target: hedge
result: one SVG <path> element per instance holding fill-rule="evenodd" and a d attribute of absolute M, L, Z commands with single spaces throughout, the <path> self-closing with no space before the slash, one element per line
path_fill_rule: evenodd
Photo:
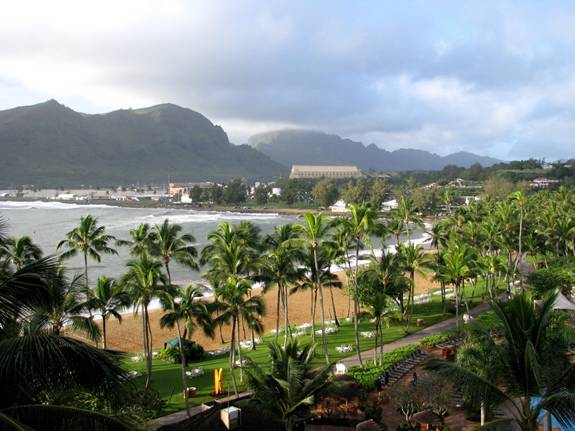
<path fill-rule="evenodd" d="M 358 367 L 352 367 L 348 370 L 348 374 L 360 385 L 368 389 L 375 387 L 380 377 L 399 363 L 404 360 L 409 358 L 419 351 L 419 346 L 415 344 L 400 347 L 384 354 L 383 357 L 382 365 L 373 366 L 364 368 Z"/>

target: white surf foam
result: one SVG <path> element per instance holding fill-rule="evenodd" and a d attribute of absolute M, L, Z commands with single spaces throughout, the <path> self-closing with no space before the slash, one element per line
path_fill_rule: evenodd
<path fill-rule="evenodd" d="M 19 210 L 42 209 L 47 209 L 68 210 L 73 209 L 96 208 L 120 208 L 111 205 L 97 204 L 81 204 L 57 202 L 37 201 L 32 201 L 28 202 L 22 201 L 0 201 L 0 210 Z"/>

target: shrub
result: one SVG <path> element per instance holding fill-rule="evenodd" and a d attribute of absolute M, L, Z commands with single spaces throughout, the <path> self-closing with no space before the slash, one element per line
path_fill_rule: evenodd
<path fill-rule="evenodd" d="M 405 423 L 405 422 L 401 424 L 395 429 L 398 431 L 418 431 L 419 429 L 417 426 L 409 423 Z"/>
<path fill-rule="evenodd" d="M 420 346 L 426 348 L 432 348 L 439 344 L 447 342 L 455 336 L 455 333 L 451 331 L 442 332 L 422 338 L 419 343 Z"/>
<path fill-rule="evenodd" d="M 414 355 L 419 349 L 417 345 L 414 344 L 401 347 L 393 350 L 383 355 L 382 365 L 373 366 L 364 368 L 357 367 L 353 367 L 348 370 L 348 374 L 356 380 L 358 384 L 367 389 L 371 389 L 375 387 L 379 379 L 384 373 L 392 368 L 400 362 Z"/>
<path fill-rule="evenodd" d="M 204 350 L 202 346 L 194 341 L 188 340 L 183 340 L 183 349 L 186 360 L 190 361 L 200 359 L 204 356 Z M 157 357 L 162 360 L 169 361 L 176 363 L 180 363 L 180 356 L 179 347 L 169 346 L 161 350 L 160 350 Z"/>
<path fill-rule="evenodd" d="M 539 299 L 543 297 L 549 291 L 557 288 L 565 295 L 571 295 L 572 286 L 575 282 L 575 276 L 569 272 L 562 268 L 544 268 L 531 272 L 528 277 L 527 281 L 534 296 Z"/>

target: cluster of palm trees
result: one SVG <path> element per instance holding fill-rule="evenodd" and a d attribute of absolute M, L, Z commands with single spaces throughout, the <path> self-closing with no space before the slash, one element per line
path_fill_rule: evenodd
<path fill-rule="evenodd" d="M 153 336 L 149 312 L 151 302 L 158 299 L 165 310 L 160 325 L 176 329 L 179 341 L 182 367 L 182 384 L 186 386 L 183 342 L 198 327 L 211 337 L 218 328 L 222 339 L 222 326 L 230 325 L 230 368 L 242 367 L 240 341 L 249 337 L 253 349 L 256 345 L 256 335 L 263 331 L 264 301 L 253 289 L 259 283 L 263 283 L 264 292 L 277 287 L 275 338 L 278 342 L 283 324 L 283 345 L 287 346 L 291 337 L 288 295 L 304 290 L 310 293 L 311 338 L 316 342 L 316 323 L 320 324 L 321 351 L 326 363 L 330 363 L 325 323 L 329 312 L 339 326 L 333 291 L 343 285 L 332 271 L 332 263 L 343 267 L 349 290 L 348 316 L 354 314 L 355 352 L 363 366 L 359 338 L 359 319 L 362 307 L 371 309 L 380 343 L 388 298 L 396 302 L 408 332 L 414 311 L 416 273 L 430 269 L 442 287 L 442 301 L 446 302 L 446 286 L 453 286 L 457 318 L 469 284 L 474 289 L 481 280 L 495 299 L 502 282 L 522 281 L 522 271 L 527 259 L 533 264 L 545 266 L 559 259 L 570 259 L 575 253 L 575 196 L 562 188 L 557 191 L 529 194 L 515 193 L 499 202 L 488 198 L 459 208 L 431 229 L 431 242 L 438 251 L 429 255 L 410 239 L 415 227 L 423 228 L 422 220 L 408 195 L 400 195 L 397 209 L 381 220 L 369 205 L 351 205 L 349 216 L 328 218 L 321 214 L 305 214 L 301 223 L 276 226 L 271 234 L 262 235 L 258 227 L 248 221 L 235 225 L 224 223 L 208 235 L 208 244 L 198 253 L 193 236 L 182 232 L 182 227 L 167 220 L 157 225 L 143 224 L 129 231 L 129 239 L 115 239 L 91 216 L 82 217 L 79 226 L 70 231 L 58 245 L 62 252 L 59 259 L 43 258 L 42 252 L 29 237 L 9 238 L 4 234 L 0 239 L 0 304 L 0 340 L 31 335 L 62 337 L 68 328 L 84 333 L 89 339 L 108 348 L 106 323 L 111 318 L 121 319 L 121 310 L 131 307 L 141 316 L 143 349 L 147 372 L 146 387 L 151 384 Z M 89 260 L 100 261 L 104 254 L 117 255 L 116 247 L 127 247 L 130 257 L 125 275 L 117 280 L 101 276 L 90 283 Z M 174 261 L 192 270 L 206 268 L 203 275 L 213 291 L 213 301 L 202 301 L 203 286 L 178 286 L 171 280 Z M 83 256 L 84 274 L 70 276 L 62 262 L 75 255 Z M 391 238 L 395 238 L 396 248 L 390 252 L 385 246 Z M 361 258 L 371 261 L 364 268 L 359 267 Z M 232 371 L 232 383 L 237 393 L 237 382 Z M 27 284 L 42 285 L 32 291 Z M 15 293 L 5 286 L 18 286 Z M 31 294 L 29 302 L 22 298 Z"/>
<path fill-rule="evenodd" d="M 547 191 L 526 195 L 521 192 L 516 192 L 497 202 L 489 197 L 459 208 L 452 216 L 435 224 L 431 231 L 432 243 L 437 249 L 432 266 L 436 279 L 443 288 L 447 285 L 452 285 L 455 291 L 455 309 L 458 314 L 464 295 L 466 283 L 471 285 L 473 292 L 479 280 L 483 280 L 492 299 L 497 296 L 499 287 L 503 284 L 518 283 L 523 287 L 526 265 L 549 266 L 551 262 L 564 261 L 575 254 L 575 198 L 573 193 L 561 187 L 558 191 Z"/>
<path fill-rule="evenodd" d="M 0 219 L 0 385 L 2 389 L 0 396 L 0 428 L 20 430 L 29 429 L 96 429 L 126 430 L 134 428 L 111 416 L 72 406 L 76 397 L 92 396 L 99 399 L 102 411 L 113 412 L 124 403 L 122 397 L 126 383 L 125 372 L 120 364 L 120 358 L 108 351 L 96 348 L 76 339 L 65 337 L 61 330 L 67 325 L 95 334 L 96 327 L 89 318 L 81 314 L 82 306 L 74 292 L 85 287 L 82 277 L 68 278 L 56 258 L 43 257 L 41 252 L 28 237 L 13 239 L 6 236 L 6 223 Z"/>

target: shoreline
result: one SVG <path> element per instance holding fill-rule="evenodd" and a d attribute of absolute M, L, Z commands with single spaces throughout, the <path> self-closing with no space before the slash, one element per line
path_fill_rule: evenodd
<path fill-rule="evenodd" d="M 127 201 L 98 199 L 77 201 L 35 198 L 4 198 L 0 197 L 0 203 L 5 202 L 28 203 L 53 203 L 74 206 L 87 206 L 117 208 L 152 209 L 170 209 L 203 212 L 247 214 L 262 214 L 296 216 L 301 216 L 306 213 L 321 213 L 331 217 L 346 216 L 350 212 L 333 212 L 328 209 L 322 208 L 291 208 L 267 206 L 263 207 L 229 206 L 213 205 L 209 206 L 188 204 L 162 203 L 155 201 Z M 442 216 L 423 216 L 423 222 L 430 223 L 442 219 Z M 377 216 L 382 217 L 390 213 L 380 211 Z"/>

